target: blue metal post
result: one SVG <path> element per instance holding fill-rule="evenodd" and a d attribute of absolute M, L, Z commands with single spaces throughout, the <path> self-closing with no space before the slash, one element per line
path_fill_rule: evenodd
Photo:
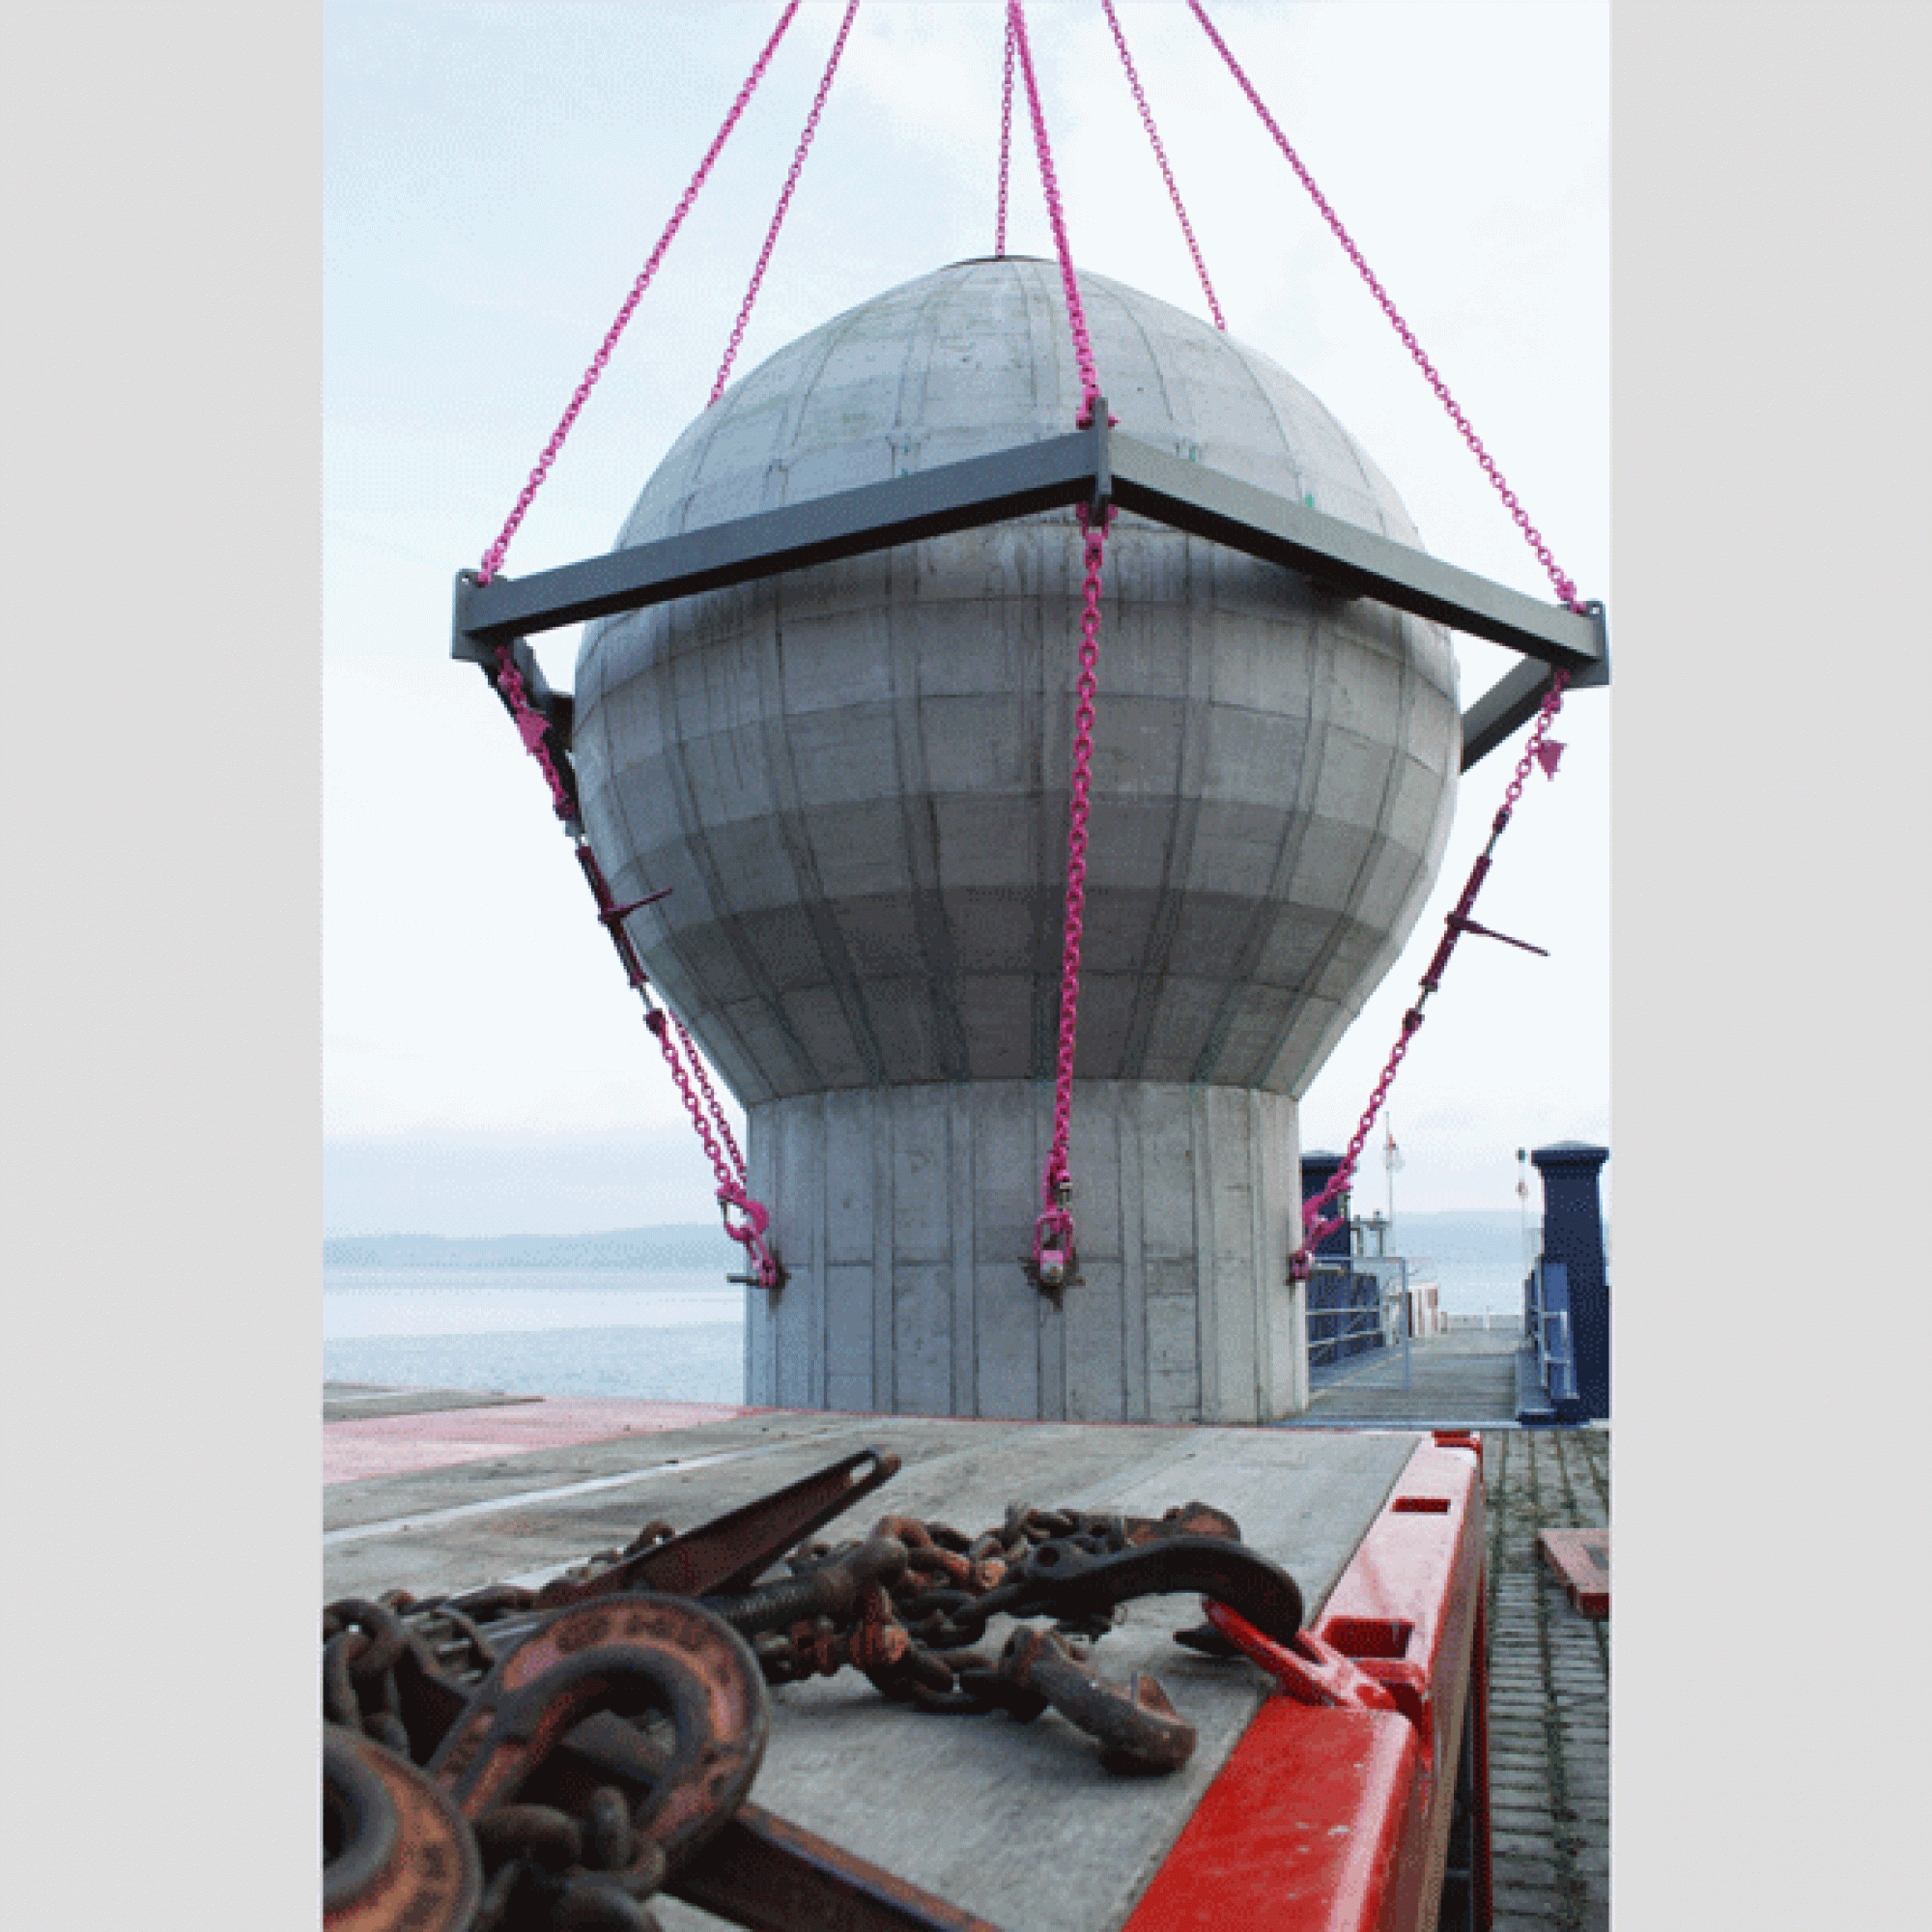
<path fill-rule="evenodd" d="M 1600 1173 L 1610 1152 L 1606 1148 L 1577 1142 L 1563 1142 L 1532 1151 L 1531 1157 L 1543 1179 L 1545 1203 L 1542 1249 L 1545 1262 L 1564 1264 L 1568 1277 L 1569 1303 L 1577 1396 L 1583 1417 L 1606 1420 L 1609 1414 L 1609 1291 L 1600 1202 Z"/>

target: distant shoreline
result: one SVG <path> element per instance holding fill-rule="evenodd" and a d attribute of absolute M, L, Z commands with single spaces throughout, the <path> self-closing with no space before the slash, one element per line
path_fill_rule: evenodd
<path fill-rule="evenodd" d="M 564 1236 L 524 1235 L 460 1237 L 416 1234 L 326 1236 L 323 1255 L 325 1266 L 367 1268 L 639 1270 L 734 1270 L 742 1264 L 742 1251 L 713 1223 L 689 1223 Z M 1518 1214 L 1505 1210 L 1443 1210 L 1407 1213 L 1397 1211 L 1395 1251 L 1419 1259 L 1518 1261 L 1521 1255 L 1521 1224 Z M 1531 1222 L 1532 1233 L 1541 1233 L 1539 1216 Z"/>
<path fill-rule="evenodd" d="M 735 1267 L 743 1255 L 716 1224 L 696 1223 L 554 1236 L 525 1235 L 497 1236 L 454 1237 L 415 1234 L 326 1236 L 322 1255 L 326 1266 L 390 1268 L 623 1270 L 628 1269 L 703 1269 Z"/>

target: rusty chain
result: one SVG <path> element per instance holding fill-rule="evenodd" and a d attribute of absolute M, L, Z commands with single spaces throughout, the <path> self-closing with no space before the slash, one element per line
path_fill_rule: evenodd
<path fill-rule="evenodd" d="M 1157 1519 L 1012 1505 L 1000 1525 L 970 1536 L 947 1523 L 887 1514 L 863 1538 L 798 1548 L 763 1580 L 692 1596 L 615 1587 L 661 1547 L 685 1542 L 661 1520 L 565 1574 L 571 1589 L 505 1584 L 420 1600 L 405 1590 L 331 1602 L 323 1613 L 325 1924 L 328 1932 L 654 1931 L 649 1899 L 667 1889 L 751 1927 L 771 1922 L 758 1873 L 809 1874 L 827 1918 L 857 1932 L 996 1932 L 994 1928 L 749 1804 L 769 1722 L 765 1690 L 854 1668 L 890 1700 L 935 1715 L 997 1713 L 1029 1723 L 1050 1708 L 1098 1745 L 1100 1765 L 1120 1776 L 1162 1775 L 1188 1762 L 1196 1733 L 1155 1678 L 1143 1670 L 1118 1686 L 1094 1671 L 1090 1653 L 1132 1598 L 1184 1592 L 1210 1595 L 1285 1642 L 1300 1624 L 1301 1597 L 1288 1575 L 1241 1544 L 1232 1518 L 1193 1502 Z M 1003 1616 L 1014 1625 L 996 1653 L 988 1628 Z"/>

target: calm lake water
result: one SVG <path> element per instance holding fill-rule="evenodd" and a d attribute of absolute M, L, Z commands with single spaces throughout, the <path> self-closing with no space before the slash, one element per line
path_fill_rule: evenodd
<path fill-rule="evenodd" d="M 325 1267 L 324 1370 L 327 1380 L 499 1390 L 521 1394 L 588 1396 L 730 1404 L 743 1400 L 744 1291 L 712 1272 L 457 1268 L 378 1269 Z"/>
<path fill-rule="evenodd" d="M 504 1391 L 522 1394 L 733 1404 L 743 1401 L 744 1291 L 710 1271 L 439 1268 L 363 1268 L 325 1267 L 324 1369 L 326 1380 Z M 1511 1238 L 1485 1254 L 1445 1255 L 1431 1264 L 1441 1287 L 1441 1306 L 1453 1316 L 1520 1315 L 1520 1246 Z"/>

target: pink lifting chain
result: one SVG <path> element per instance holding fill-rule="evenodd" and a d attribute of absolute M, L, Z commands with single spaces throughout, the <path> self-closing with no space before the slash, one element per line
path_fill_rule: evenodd
<path fill-rule="evenodd" d="M 779 1287 L 782 1273 L 764 1237 L 770 1219 L 768 1210 L 749 1194 L 747 1164 L 697 1051 L 684 1024 L 653 1002 L 640 959 L 622 923 L 624 917 L 662 895 L 618 907 L 575 813 L 570 792 L 548 748 L 548 723 L 532 704 L 507 645 L 497 652 L 497 686 L 514 717 L 522 740 L 544 773 L 557 812 L 573 838 L 578 858 L 631 985 L 644 1002 L 645 1016 L 711 1163 L 727 1234 L 746 1248 L 753 1280 L 767 1291 Z M 492 582 L 517 529 L 703 184 L 798 10 L 799 0 L 790 0 L 579 386 L 499 535 L 483 559 L 478 582 Z M 785 190 L 787 202 L 831 76 L 830 68 Z M 758 283 L 755 277 L 725 362 L 735 351 Z M 758 268 L 760 276 L 777 236 L 776 218 Z M 859 0 L 851 0 L 844 26 L 848 29 Z M 841 28 L 833 67 L 846 35 Z"/>
<path fill-rule="evenodd" d="M 1190 8 L 1224 60 L 1411 355 L 1534 551 L 1566 607 L 1580 613 L 1584 609 L 1571 579 L 1560 568 L 1426 354 L 1374 273 L 1204 10 L 1200 0 L 1189 0 Z"/>
<path fill-rule="evenodd" d="M 1064 1286 L 1075 1264 L 1068 1148 L 1084 915 L 1084 892 L 1103 559 L 1111 507 L 1099 527 L 1094 527 L 1088 505 L 1079 509 L 1085 568 L 1075 732 L 1071 762 L 1068 852 L 1053 1137 L 1042 1179 L 1042 1209 L 1036 1222 L 1033 1261 L 1039 1286 L 1053 1292 Z M 1076 279 L 1020 0 L 1009 0 L 1007 19 L 1026 88 L 1048 212 L 1058 252 L 1082 391 L 1080 426 L 1092 424 L 1100 394 L 1092 348 Z"/>
<path fill-rule="evenodd" d="M 1045 1282 L 1044 1251 L 1064 1253 L 1063 1272 L 1070 1266 L 1074 1241 L 1068 1161 L 1071 1092 L 1076 1036 L 1091 779 L 1092 732 L 1094 720 L 1102 564 L 1111 507 L 1100 528 L 1092 526 L 1088 505 L 1079 507 L 1085 568 L 1074 745 L 1071 765 L 1068 852 L 1053 1139 L 1042 1180 L 1042 1212 L 1036 1225 L 1035 1259 Z"/>
<path fill-rule="evenodd" d="M 1302 1208 L 1303 1242 L 1291 1258 L 1291 1271 L 1296 1280 L 1306 1279 L 1315 1245 L 1341 1225 L 1340 1218 L 1324 1219 L 1327 1208 L 1346 1192 L 1391 1083 L 1462 932 L 1475 928 L 1468 913 L 1491 866 L 1495 844 L 1518 804 L 1532 761 L 1553 779 L 1562 746 L 1546 738 L 1569 682 L 1569 673 L 1560 669 L 1553 677 L 1487 842 L 1454 909 L 1447 915 L 1444 935 L 1423 978 L 1419 997 L 1404 1016 L 1401 1033 L 1337 1172 L 1319 1196 Z M 1190 7 L 1432 386 L 1544 566 L 1565 606 L 1579 613 L 1585 610 L 1571 579 L 1562 571 L 1414 336 L 1198 1 L 1189 0 Z"/>
<path fill-rule="evenodd" d="M 774 53 L 798 10 L 799 0 L 790 0 L 781 16 L 621 308 L 523 490 L 503 528 L 482 560 L 478 582 L 487 585 L 500 568 L 512 539 L 648 285 L 767 68 Z"/>
<path fill-rule="evenodd" d="M 1103 0 L 1103 7 L 1147 133 L 1178 216 L 1216 327 L 1225 332 L 1226 325 L 1159 136 L 1113 5 L 1113 0 Z"/>
<path fill-rule="evenodd" d="M 1069 244 L 1020 0 L 1009 0 L 1008 16 L 1026 88 L 1047 208 L 1055 241 L 1068 309 L 1070 327 L 1082 387 L 1082 409 L 1077 422 L 1082 428 L 1091 424 L 1094 405 L 1099 393 L 1093 354 L 1072 264 Z"/>
<path fill-rule="evenodd" d="M 850 0 L 803 131 L 706 407 L 715 406 L 724 392 L 783 221 L 795 190 L 859 5 L 859 0 Z"/>
<path fill-rule="evenodd" d="M 1404 1015 L 1401 1034 L 1336 1172 L 1321 1194 L 1302 1207 L 1303 1242 L 1291 1258 L 1291 1273 L 1295 1280 L 1306 1280 L 1316 1245 L 1342 1225 L 1340 1216 L 1323 1219 L 1328 1208 L 1349 1189 L 1364 1147 L 1413 1035 L 1422 1023 L 1424 1006 L 1438 986 L 1449 958 L 1463 931 L 1476 928 L 1468 915 L 1490 867 L 1497 841 L 1509 823 L 1533 761 L 1552 780 L 1563 746 L 1546 736 L 1561 703 L 1570 672 L 1556 671 L 1492 827 L 1491 834 L 1455 907 L 1445 918 L 1445 932 L 1421 981 L 1421 990 L 1413 1006 Z"/>
<path fill-rule="evenodd" d="M 568 789 L 546 746 L 547 722 L 533 705 L 506 648 L 500 658 L 498 686 L 516 721 L 522 741 L 538 762 L 551 788 L 556 811 L 572 836 L 576 854 L 630 983 L 644 1003 L 646 1023 L 654 1035 L 711 1163 L 727 1234 L 745 1247 L 755 1284 L 767 1290 L 780 1286 L 780 1269 L 764 1238 L 770 1213 L 749 1194 L 747 1165 L 694 1042 L 682 1023 L 653 1002 L 642 963 L 622 923 L 625 916 L 664 895 L 657 893 L 630 905 L 619 906 L 575 815 Z M 708 1110 L 708 1122 L 693 1089 L 694 1076 Z"/>
<path fill-rule="evenodd" d="M 1006 254 L 1014 63 L 1015 36 L 1012 20 L 1009 14 L 1006 24 L 997 217 L 994 254 L 1002 259 Z"/>

